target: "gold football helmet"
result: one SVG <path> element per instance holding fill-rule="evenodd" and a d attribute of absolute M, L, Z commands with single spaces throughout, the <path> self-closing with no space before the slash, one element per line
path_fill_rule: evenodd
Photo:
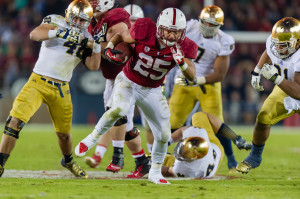
<path fill-rule="evenodd" d="M 212 5 L 205 7 L 201 12 L 199 18 L 200 26 L 200 30 L 204 37 L 212 37 L 216 34 L 218 30 L 223 24 L 224 18 L 224 14 L 221 8 L 217 6 L 213 5 Z M 209 26 L 204 24 L 204 22 L 214 25 L 215 26 Z"/>
<path fill-rule="evenodd" d="M 176 147 L 174 148 L 174 152 L 175 158 L 181 161 L 186 161 L 188 162 L 205 157 L 208 152 L 209 146 L 206 140 L 200 137 L 189 137 L 184 139 L 183 139 L 177 143 Z"/>
<path fill-rule="evenodd" d="M 288 57 L 293 54 L 296 50 L 298 50 L 300 42 L 300 22 L 296 19 L 291 17 L 287 17 L 280 20 L 274 25 L 272 30 L 271 47 L 271 51 L 277 58 L 284 59 Z"/>
<path fill-rule="evenodd" d="M 93 9 L 89 2 L 86 0 L 75 0 L 71 2 L 66 10 L 66 20 L 71 26 L 80 29 L 78 30 L 82 30 L 88 28 L 89 25 L 92 17 L 93 15 Z"/>

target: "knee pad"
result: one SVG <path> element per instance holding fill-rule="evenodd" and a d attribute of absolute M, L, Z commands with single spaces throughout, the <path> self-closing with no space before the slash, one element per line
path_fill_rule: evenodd
<path fill-rule="evenodd" d="M 9 136 L 13 137 L 17 139 L 19 138 L 19 132 L 21 131 L 25 124 L 26 123 L 20 120 L 18 127 L 18 129 L 16 130 L 12 128 L 8 127 L 8 125 L 12 118 L 12 116 L 8 116 L 8 119 L 7 117 L 5 128 L 3 133 Z"/>
<path fill-rule="evenodd" d="M 127 116 L 124 116 L 122 117 L 115 122 L 114 126 L 120 126 L 127 123 Z"/>
<path fill-rule="evenodd" d="M 139 137 L 140 131 L 136 128 L 138 127 L 132 127 L 134 128 L 130 131 L 127 131 L 125 137 L 125 141 L 129 141 L 137 137 L 138 135 Z"/>

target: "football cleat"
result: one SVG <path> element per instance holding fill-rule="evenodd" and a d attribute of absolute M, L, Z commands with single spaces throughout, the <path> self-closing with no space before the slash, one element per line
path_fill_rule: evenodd
<path fill-rule="evenodd" d="M 79 157 L 83 157 L 89 149 L 90 149 L 97 144 L 97 140 L 92 137 L 92 134 L 90 134 L 80 142 L 75 148 L 75 155 Z"/>
<path fill-rule="evenodd" d="M 246 174 L 253 168 L 251 164 L 244 160 L 245 161 L 243 161 L 239 163 L 238 164 L 236 167 L 236 169 L 237 171 L 242 173 L 246 173 Z"/>
<path fill-rule="evenodd" d="M 74 160 L 70 161 L 72 162 L 66 163 L 65 162 L 64 157 L 61 161 L 61 165 L 66 168 L 76 177 L 84 178 L 88 178 L 88 176 L 86 172 L 82 169 L 81 168 L 79 165 L 78 166 Z"/>
<path fill-rule="evenodd" d="M 112 160 L 108 166 L 107 165 L 106 171 L 109 171 L 115 173 L 119 172 L 124 166 L 124 154 L 122 153 L 113 153 L 113 155 Z"/>
<path fill-rule="evenodd" d="M 0 165 L 0 178 L 2 176 L 4 172 L 4 167 L 3 169 L 2 165 Z"/>
<path fill-rule="evenodd" d="M 251 150 L 252 146 L 252 144 L 240 136 L 237 137 L 237 138 L 233 140 L 233 142 L 237 147 L 237 148 L 241 150 L 241 149 L 250 150 Z"/>
<path fill-rule="evenodd" d="M 138 179 L 149 173 L 149 171 L 151 167 L 150 158 L 149 160 L 146 156 L 146 158 L 142 159 L 144 160 L 138 161 L 138 157 L 135 161 L 136 165 L 135 171 L 131 174 L 126 176 L 128 177 L 126 178 L 133 178 Z"/>
<path fill-rule="evenodd" d="M 161 173 L 151 174 L 149 172 L 148 179 L 149 181 L 154 183 L 157 184 L 170 184 L 162 175 Z"/>
<path fill-rule="evenodd" d="M 92 157 L 85 157 L 84 161 L 86 161 L 84 162 L 92 168 L 97 168 L 99 165 L 102 159 L 100 156 L 98 156 L 94 153 Z"/>

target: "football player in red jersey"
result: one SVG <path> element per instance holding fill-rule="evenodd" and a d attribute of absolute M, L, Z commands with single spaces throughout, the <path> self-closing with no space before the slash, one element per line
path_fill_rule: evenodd
<path fill-rule="evenodd" d="M 167 151 L 168 141 L 171 135 L 170 124 L 170 113 L 166 99 L 161 90 L 161 86 L 168 71 L 172 69 L 175 65 L 179 66 L 184 76 L 192 82 L 195 77 L 195 68 L 191 59 L 196 59 L 197 49 L 197 45 L 192 41 L 185 37 L 186 21 L 184 14 L 179 9 L 173 8 L 168 8 L 162 11 L 157 21 L 157 26 L 151 19 L 143 18 L 137 20 L 132 28 L 115 35 L 110 41 L 105 50 L 105 54 L 112 62 L 120 62 L 112 52 L 115 45 L 121 42 L 131 43 L 135 43 L 136 45 L 132 56 L 123 69 L 116 78 L 114 89 L 112 96 L 112 105 L 110 109 L 104 113 L 96 126 L 94 131 L 85 138 L 76 146 L 75 150 L 76 156 L 84 156 L 87 151 L 96 144 L 100 136 L 109 130 L 118 119 L 126 115 L 132 105 L 136 104 L 142 109 L 154 135 L 154 142 L 152 152 L 152 164 L 149 172 L 148 179 L 156 184 L 170 184 L 162 175 L 161 170 L 162 164 Z"/>
<path fill-rule="evenodd" d="M 112 129 L 101 137 L 94 153 L 92 157 L 86 157 L 85 161 L 90 167 L 95 168 L 99 165 L 111 141 L 114 148 L 114 152 L 111 163 L 106 167 L 106 171 L 117 172 L 124 167 L 124 158 L 123 149 L 125 140 L 128 147 L 134 156 L 136 164 L 139 165 L 144 164 L 147 168 L 148 166 L 147 173 L 149 169 L 149 161 L 145 154 L 143 149 L 139 143 L 137 142 L 139 133 L 138 129 L 133 126 L 133 119 L 134 105 L 133 105 L 127 115 L 119 119 L 114 125 Z M 89 27 L 90 34 L 97 34 L 103 29 L 107 30 L 105 42 L 102 42 L 102 48 L 104 48 L 109 40 L 117 33 L 127 30 L 131 27 L 130 16 L 124 8 L 115 8 L 114 0 L 89 0 L 94 10 L 94 17 Z M 106 87 L 104 93 L 104 104 L 107 110 L 110 106 L 110 101 L 109 99 L 113 91 L 113 87 L 115 78 L 120 71 L 122 71 L 124 64 L 114 64 L 105 59 L 102 59 L 100 67 L 104 77 L 106 78 Z"/>

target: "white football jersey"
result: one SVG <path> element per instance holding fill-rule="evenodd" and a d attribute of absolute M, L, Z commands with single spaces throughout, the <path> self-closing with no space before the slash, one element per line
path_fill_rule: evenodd
<path fill-rule="evenodd" d="M 281 59 L 276 57 L 271 51 L 271 35 L 270 35 L 267 40 L 266 43 L 266 47 L 267 53 L 273 65 L 278 69 L 279 75 L 282 75 L 284 78 L 290 80 L 291 82 L 294 74 L 294 71 L 300 72 L 300 50 L 298 50 L 289 57 L 285 59 Z"/>
<path fill-rule="evenodd" d="M 207 155 L 201 159 L 195 160 L 191 162 L 181 161 L 175 159 L 174 167 L 173 170 L 175 174 L 179 177 L 183 177 L 204 178 L 209 178 L 215 175 L 219 165 L 221 157 L 221 152 L 220 148 L 216 145 L 210 142 L 207 133 L 205 129 L 197 128 L 193 127 L 189 127 L 189 128 L 183 131 L 183 138 L 198 136 L 204 139 L 208 142 L 209 146 L 209 149 Z"/>
<path fill-rule="evenodd" d="M 223 56 L 230 55 L 234 51 L 235 43 L 234 38 L 229 35 L 225 33 L 219 29 L 217 33 L 214 37 L 210 38 L 204 38 L 200 31 L 200 24 L 198 20 L 192 19 L 187 22 L 186 35 L 189 39 L 193 40 L 198 46 L 198 51 L 196 59 L 193 60 L 196 70 L 196 76 L 204 76 L 210 74 L 214 72 L 214 63 L 215 59 L 219 56 Z M 180 70 L 177 71 L 177 76 L 183 76 Z"/>
<path fill-rule="evenodd" d="M 43 75 L 56 79 L 69 82 L 71 79 L 74 69 L 78 64 L 81 60 L 81 54 L 83 49 L 82 47 L 73 43 L 65 39 L 59 38 L 51 38 L 53 39 L 46 40 L 42 42 L 40 50 L 38 59 L 33 70 L 36 74 Z M 70 25 L 66 22 L 64 17 L 59 15 L 49 15 L 44 18 L 42 24 L 47 24 L 54 25 L 61 29 L 70 28 Z M 83 35 L 91 40 L 92 37 L 88 31 L 89 30 L 84 30 Z"/>

